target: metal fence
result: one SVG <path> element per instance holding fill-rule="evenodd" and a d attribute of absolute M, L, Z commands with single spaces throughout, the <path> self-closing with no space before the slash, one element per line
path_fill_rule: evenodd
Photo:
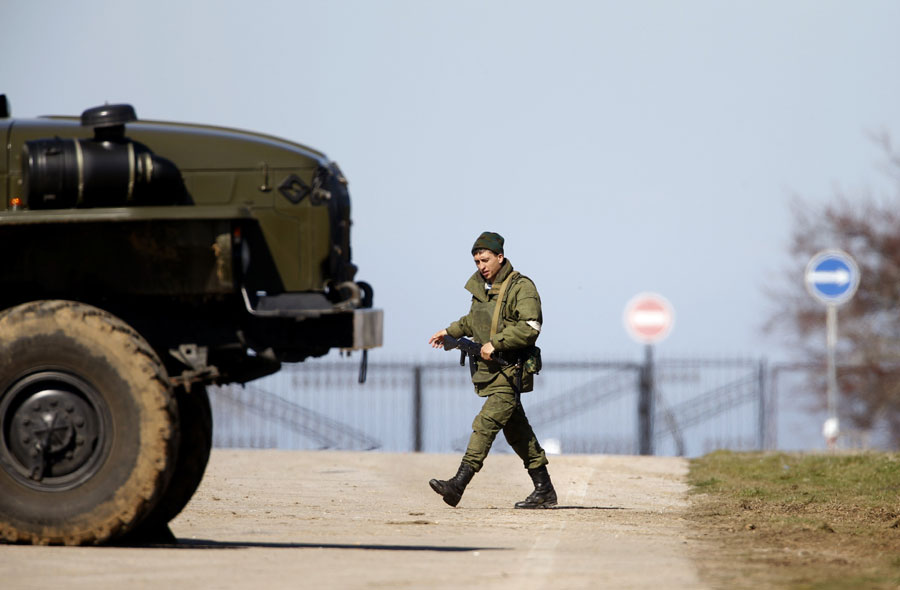
<path fill-rule="evenodd" d="M 767 448 L 777 448 L 787 450 L 806 450 L 810 448 L 822 448 L 826 446 L 822 431 L 823 424 L 828 416 L 826 405 L 826 365 L 824 361 L 819 363 L 802 362 L 773 364 L 768 371 L 766 388 L 767 420 Z M 896 433 L 892 430 L 890 416 L 886 415 L 886 408 L 864 417 L 868 425 L 864 428 L 855 425 L 849 416 L 858 411 L 859 397 L 864 397 L 866 392 L 856 392 L 852 397 L 838 391 L 837 409 L 840 420 L 840 437 L 837 442 L 837 448 L 848 450 L 897 450 Z M 838 375 L 872 371 L 872 367 L 838 364 L 837 369 Z"/>
<path fill-rule="evenodd" d="M 645 450 L 664 455 L 696 455 L 718 448 L 743 449 L 768 448 L 773 410 L 766 405 L 766 362 L 758 359 L 661 359 L 651 365 L 652 400 L 649 411 L 639 412 L 642 388 L 646 393 L 648 364 L 623 361 L 545 362 L 532 393 L 524 394 L 522 400 L 533 428 L 548 452 L 633 454 Z M 312 361 L 285 367 L 280 373 L 250 384 L 209 388 L 214 412 L 214 445 L 221 447 L 304 449 L 375 449 L 398 452 L 459 452 L 465 448 L 472 421 L 483 401 L 474 394 L 467 370 L 454 363 L 370 363 L 367 383 L 357 384 L 357 366 L 354 362 Z M 500 435 L 494 451 L 511 452 Z"/>

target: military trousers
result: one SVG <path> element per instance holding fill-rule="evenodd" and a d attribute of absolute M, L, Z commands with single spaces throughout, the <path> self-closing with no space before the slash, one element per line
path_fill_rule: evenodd
<path fill-rule="evenodd" d="M 467 449 L 462 462 L 472 467 L 476 472 L 480 470 L 498 433 L 502 430 L 508 443 L 522 460 L 526 469 L 534 469 L 548 464 L 545 452 L 540 445 L 529 423 L 522 406 L 517 401 L 514 388 L 501 377 L 478 392 L 480 396 L 486 396 L 482 409 L 473 421 L 471 434 Z"/>

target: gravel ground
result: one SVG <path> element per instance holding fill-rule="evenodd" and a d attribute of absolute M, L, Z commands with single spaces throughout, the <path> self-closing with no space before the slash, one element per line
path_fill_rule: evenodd
<path fill-rule="evenodd" d="M 588 455 L 552 456 L 550 470 L 561 503 L 557 510 L 513 510 L 512 505 L 530 492 L 530 481 L 516 456 L 493 454 L 470 485 L 458 508 L 447 507 L 426 483 L 432 477 L 446 478 L 454 475 L 460 457 L 448 455 L 217 449 L 213 453 L 203 484 L 184 512 L 170 524 L 180 544 L 173 547 L 129 548 L 88 548 L 0 546 L 0 577 L 3 589 L 188 588 L 519 588 L 664 588 L 668 590 L 704 588 L 689 557 L 697 551 L 683 516 L 686 508 L 686 460 L 674 458 Z"/>

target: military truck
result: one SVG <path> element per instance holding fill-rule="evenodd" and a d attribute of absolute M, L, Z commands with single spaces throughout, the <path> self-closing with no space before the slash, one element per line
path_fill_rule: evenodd
<path fill-rule="evenodd" d="M 337 165 L 315 149 L 270 136 L 220 127 L 138 120 L 133 106 L 118 103 L 90 108 L 77 117 L 12 118 L 7 97 L 0 95 L 0 372 L 0 541 L 39 544 L 92 544 L 173 540 L 166 524 L 182 510 L 201 482 L 212 444 L 212 419 L 206 386 L 250 381 L 277 372 L 283 362 L 293 363 L 337 349 L 362 351 L 364 376 L 365 351 L 382 344 L 382 312 L 374 308 L 372 287 L 355 280 L 357 269 L 351 261 L 350 203 L 346 179 Z"/>

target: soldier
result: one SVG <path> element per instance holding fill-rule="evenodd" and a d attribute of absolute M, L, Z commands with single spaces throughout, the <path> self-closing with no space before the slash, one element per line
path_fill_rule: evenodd
<path fill-rule="evenodd" d="M 477 268 L 464 287 L 473 295 L 469 313 L 432 336 L 428 343 L 435 348 L 442 347 L 445 335 L 455 338 L 467 336 L 483 344 L 480 358 L 472 377 L 476 393 L 485 399 L 483 407 L 473 422 L 473 431 L 457 474 L 448 480 L 431 479 L 429 484 L 450 506 L 456 506 L 475 472 L 480 470 L 498 432 L 502 429 L 508 443 L 522 460 L 534 484 L 534 491 L 523 501 L 515 503 L 515 508 L 548 508 L 557 505 L 557 497 L 546 466 L 548 461 L 528 421 L 518 395 L 533 390 L 533 376 L 540 368 L 540 350 L 534 345 L 540 333 L 542 318 L 540 298 L 533 281 L 513 270 L 511 262 L 504 255 L 504 239 L 498 233 L 484 232 L 478 237 L 471 250 Z M 504 366 L 497 362 L 498 358 L 508 362 Z"/>

